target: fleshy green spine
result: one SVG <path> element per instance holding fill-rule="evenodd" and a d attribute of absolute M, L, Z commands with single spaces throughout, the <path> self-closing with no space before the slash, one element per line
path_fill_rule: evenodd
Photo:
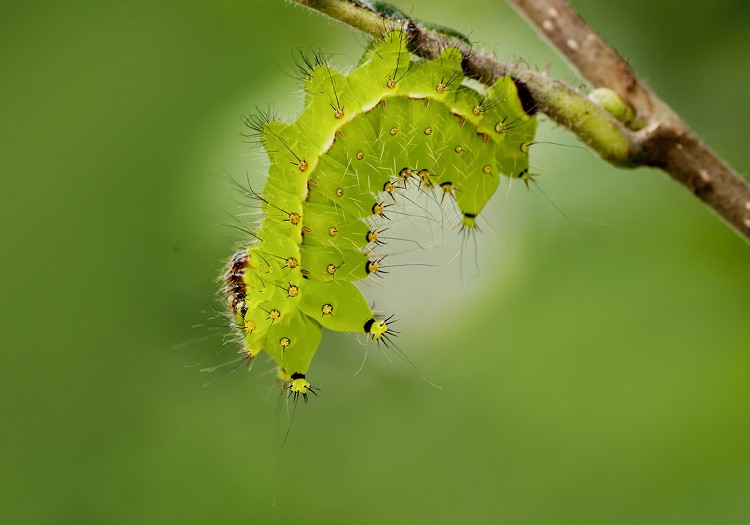
<path fill-rule="evenodd" d="M 473 229 L 476 218 L 497 188 L 501 174 L 514 178 L 529 179 L 528 148 L 536 132 L 536 118 L 525 113 L 512 80 L 504 76 L 481 92 L 463 83 L 460 51 L 448 47 L 439 58 L 429 61 L 413 60 L 406 48 L 405 34 L 395 30 L 368 48 L 357 67 L 346 76 L 317 61 L 307 72 L 305 109 L 293 125 L 274 120 L 261 122 L 257 131 L 271 163 L 262 198 L 265 217 L 257 234 L 258 241 L 232 259 L 226 279 L 229 305 L 244 340 L 243 353 L 252 358 L 264 349 L 280 366 L 279 376 L 295 394 L 306 395 L 312 388 L 305 376 L 320 342 L 322 326 L 332 330 L 364 333 L 377 340 L 389 337 L 388 320 L 376 320 L 367 302 L 353 282 L 381 271 L 375 249 L 382 244 L 377 228 L 387 216 L 389 203 L 394 202 L 407 184 L 416 184 L 425 191 L 438 191 L 455 202 L 463 215 L 462 226 Z"/>

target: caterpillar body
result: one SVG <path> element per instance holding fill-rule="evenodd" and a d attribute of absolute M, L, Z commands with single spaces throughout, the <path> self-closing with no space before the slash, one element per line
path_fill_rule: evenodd
<path fill-rule="evenodd" d="M 231 258 L 225 280 L 228 307 L 243 341 L 242 354 L 252 359 L 264 349 L 279 365 L 279 377 L 295 397 L 315 392 L 306 375 L 321 339 L 322 329 L 363 333 L 377 341 L 386 341 L 393 332 L 388 319 L 377 319 L 355 281 L 383 272 L 377 251 L 384 242 L 378 228 L 387 218 L 388 208 L 408 184 L 417 184 L 422 191 L 441 193 L 441 200 L 453 200 L 462 214 L 461 227 L 473 229 L 478 215 L 498 187 L 500 175 L 529 180 L 528 148 L 536 132 L 536 118 L 526 113 L 512 78 L 502 76 L 492 86 L 475 89 L 464 82 L 459 49 L 449 47 L 436 60 L 414 60 L 406 48 L 406 34 L 393 30 L 368 48 L 355 68 L 346 76 L 319 59 L 306 64 L 304 87 L 306 94 L 304 109 L 293 125 L 263 117 L 255 121 L 254 129 L 271 162 L 261 201 L 264 217 L 253 243 Z"/>

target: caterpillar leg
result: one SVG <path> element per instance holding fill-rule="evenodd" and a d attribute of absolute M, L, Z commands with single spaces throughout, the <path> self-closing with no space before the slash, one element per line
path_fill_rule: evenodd
<path fill-rule="evenodd" d="M 308 393 L 317 396 L 316 388 L 311 385 L 304 374 L 297 372 L 289 374 L 285 369 L 280 367 L 278 370 L 278 377 L 281 381 L 283 386 L 289 390 L 289 396 L 293 397 L 296 402 L 301 394 L 301 396 L 306 404 L 309 402 Z"/>
<path fill-rule="evenodd" d="M 382 341 L 387 347 L 391 342 L 391 338 L 396 336 L 399 333 L 395 331 L 388 325 L 394 323 L 393 316 L 389 316 L 386 320 L 378 321 L 372 318 L 365 323 L 364 328 L 365 333 L 369 335 L 373 340 L 379 343 Z"/>

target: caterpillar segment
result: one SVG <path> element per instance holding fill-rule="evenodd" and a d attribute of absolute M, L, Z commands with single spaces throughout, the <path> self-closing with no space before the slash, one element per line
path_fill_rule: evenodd
<path fill-rule="evenodd" d="M 382 273 L 383 234 L 391 206 L 410 183 L 425 191 L 439 192 L 440 201 L 453 200 L 462 214 L 462 225 L 469 230 L 499 185 L 500 176 L 529 179 L 528 147 L 536 134 L 536 119 L 525 112 L 512 79 L 501 77 L 491 86 L 480 89 L 464 84 L 459 50 L 447 47 L 435 60 L 416 60 L 406 51 L 406 34 L 394 30 L 366 50 L 357 67 L 346 76 L 322 60 L 306 61 L 304 88 L 306 95 L 304 109 L 294 124 L 265 119 L 256 126 L 259 138 L 271 162 L 261 201 L 264 217 L 257 234 L 259 241 L 232 257 L 225 278 L 227 303 L 244 341 L 243 351 L 250 359 L 264 350 L 277 362 L 279 379 L 295 397 L 315 393 L 306 375 L 320 342 L 322 327 L 336 331 L 364 333 L 374 340 L 386 342 L 393 334 L 391 319 L 377 319 L 355 282 Z"/>

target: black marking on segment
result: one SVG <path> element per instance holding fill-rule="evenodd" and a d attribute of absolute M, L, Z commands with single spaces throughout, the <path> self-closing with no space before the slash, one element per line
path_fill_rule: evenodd
<path fill-rule="evenodd" d="M 516 79 L 513 79 L 522 107 L 525 113 L 530 116 L 534 116 L 536 113 L 537 103 L 534 99 L 530 91 L 524 82 Z"/>

